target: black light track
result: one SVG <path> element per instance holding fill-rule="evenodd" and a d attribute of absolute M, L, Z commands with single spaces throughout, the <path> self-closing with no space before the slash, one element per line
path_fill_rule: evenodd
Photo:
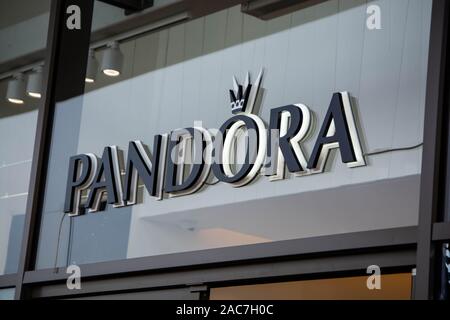
<path fill-rule="evenodd" d="M 153 6 L 154 2 L 153 0 L 98 0 L 100 1 L 116 7 L 124 9 L 127 13 L 131 13 L 141 11 L 145 9 Z"/>

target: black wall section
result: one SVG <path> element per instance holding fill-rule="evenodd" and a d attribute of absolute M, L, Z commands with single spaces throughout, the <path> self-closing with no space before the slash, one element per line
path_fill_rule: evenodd
<path fill-rule="evenodd" d="M 417 258 L 417 273 L 415 285 L 415 299 L 433 299 L 435 295 L 435 279 L 437 247 L 432 241 L 433 224 L 437 222 L 441 214 L 444 191 L 443 166 L 445 142 L 447 138 L 443 133 L 444 110 L 448 108 L 448 44 L 448 36 L 450 4 L 447 0 L 434 0 L 433 5 L 429 55 L 425 120 L 424 127 L 424 147 L 422 159 L 421 194 L 420 198 Z"/>

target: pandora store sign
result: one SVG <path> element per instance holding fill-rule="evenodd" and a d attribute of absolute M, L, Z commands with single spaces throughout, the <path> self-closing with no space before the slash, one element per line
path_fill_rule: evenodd
<path fill-rule="evenodd" d="M 93 154 L 80 154 L 70 158 L 64 211 L 73 216 L 101 210 L 105 203 L 117 207 L 127 206 L 136 204 L 139 185 L 143 186 L 150 195 L 158 200 L 191 194 L 210 184 L 211 179 L 228 184 L 234 187 L 244 187 L 262 174 L 272 181 L 284 179 L 287 171 L 299 177 L 323 172 L 329 154 L 332 149 L 339 149 L 342 162 L 351 168 L 365 165 L 349 94 L 345 92 L 334 93 L 314 145 L 311 154 L 308 158 L 302 149 L 302 144 L 312 133 L 312 113 L 306 105 L 300 103 L 277 107 L 271 110 L 267 125 L 254 111 L 263 75 L 261 71 L 253 84 L 248 73 L 243 85 L 233 78 L 233 88 L 230 92 L 232 117 L 226 120 L 219 129 L 207 129 L 200 126 L 175 130 L 167 134 L 155 135 L 151 152 L 142 141 L 130 141 L 126 157 L 117 146 L 106 146 L 100 158 Z"/>

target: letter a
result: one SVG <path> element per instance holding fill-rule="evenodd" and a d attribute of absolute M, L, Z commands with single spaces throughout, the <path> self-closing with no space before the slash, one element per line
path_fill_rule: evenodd
<path fill-rule="evenodd" d="M 75 5 L 71 5 L 67 7 L 66 13 L 70 15 L 67 19 L 66 24 L 66 25 L 69 30 L 75 30 L 73 29 L 80 30 L 81 28 L 81 10 L 79 6 Z"/>

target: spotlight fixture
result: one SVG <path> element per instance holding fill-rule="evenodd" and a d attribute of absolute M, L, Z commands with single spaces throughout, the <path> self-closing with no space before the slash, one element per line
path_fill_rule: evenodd
<path fill-rule="evenodd" d="M 29 96 L 35 98 L 41 98 L 42 92 L 42 70 L 43 70 L 42 66 L 37 66 L 39 67 L 34 68 L 32 73 L 28 76 L 28 81 L 26 91 Z"/>
<path fill-rule="evenodd" d="M 19 73 L 14 75 L 12 79 L 9 81 L 7 90 L 7 94 L 6 96 L 8 101 L 15 104 L 24 104 L 25 82 L 23 73 Z"/>
<path fill-rule="evenodd" d="M 90 49 L 89 52 L 87 66 L 85 81 L 87 83 L 93 83 L 95 82 L 99 64 L 95 56 L 95 51 L 92 49 Z"/>
<path fill-rule="evenodd" d="M 116 40 L 115 42 L 108 43 L 107 48 L 104 52 L 102 62 L 102 70 L 105 75 L 112 77 L 120 76 L 123 62 L 123 55 L 119 48 L 119 44 Z"/>

